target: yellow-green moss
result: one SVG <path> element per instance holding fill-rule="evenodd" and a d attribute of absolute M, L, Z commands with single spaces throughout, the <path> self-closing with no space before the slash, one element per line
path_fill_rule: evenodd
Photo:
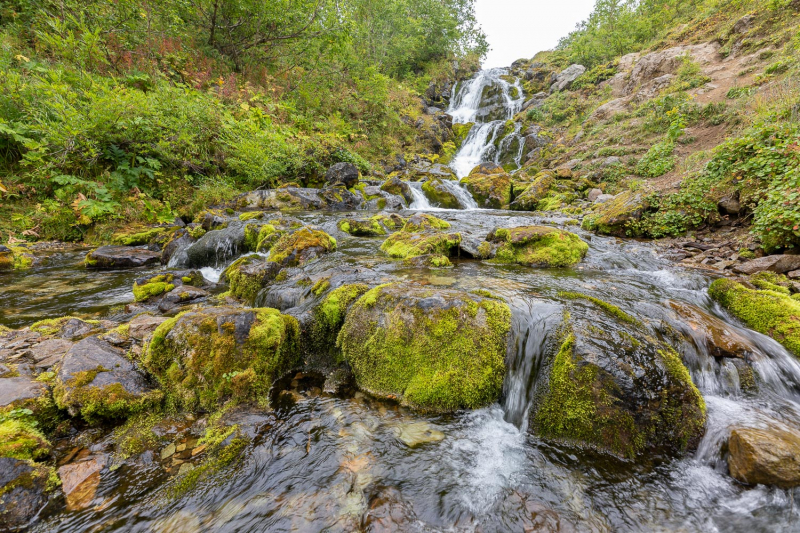
<path fill-rule="evenodd" d="M 46 319 L 33 323 L 30 327 L 31 330 L 39 333 L 44 336 L 54 335 L 61 329 L 66 322 L 73 319 L 82 321 L 92 325 L 99 325 L 99 320 L 85 319 L 73 316 L 65 316 L 52 319 Z"/>
<path fill-rule="evenodd" d="M 0 414 L 0 457 L 9 457 L 24 460 L 40 460 L 49 456 L 51 449 L 51 444 L 35 425 L 34 421 L 29 417 L 12 418 L 8 415 Z"/>
<path fill-rule="evenodd" d="M 153 228 L 147 228 L 140 231 L 136 230 L 132 232 L 118 232 L 113 235 L 111 243 L 120 245 L 133 246 L 148 244 L 157 237 L 166 232 L 171 231 L 172 228 L 164 227 L 155 227 Z"/>
<path fill-rule="evenodd" d="M 259 291 L 263 288 L 263 278 L 256 275 L 252 275 L 242 271 L 243 267 L 257 261 L 265 261 L 261 258 L 254 255 L 239 258 L 226 268 L 220 279 L 226 279 L 229 284 L 229 294 L 245 302 L 253 302 L 257 296 Z"/>
<path fill-rule="evenodd" d="M 238 217 L 240 221 L 247 221 L 257 219 L 262 219 L 265 213 L 262 212 L 255 211 L 242 213 Z"/>
<path fill-rule="evenodd" d="M 365 220 L 351 219 L 343 219 L 336 225 L 340 230 L 355 236 L 381 236 L 386 234 L 386 231 L 377 219 L 373 217 L 373 218 Z"/>
<path fill-rule="evenodd" d="M 450 223 L 446 221 L 425 213 L 419 213 L 406 220 L 401 231 L 408 233 L 414 233 L 429 230 L 441 230 L 448 229 L 451 227 Z"/>
<path fill-rule="evenodd" d="M 270 224 L 259 224 L 253 223 L 245 226 L 244 249 L 256 252 L 269 251 L 273 244 L 275 243 L 282 232 L 278 232 L 274 225 Z"/>
<path fill-rule="evenodd" d="M 444 233 L 429 233 L 419 234 L 402 231 L 390 235 L 381 246 L 381 250 L 391 257 L 405 259 L 430 254 L 447 257 L 456 252 L 461 240 L 460 234 L 454 233 L 450 234 Z"/>
<path fill-rule="evenodd" d="M 196 226 L 188 229 L 188 233 L 191 237 L 195 239 L 199 239 L 207 233 L 207 231 L 201 226 Z"/>
<path fill-rule="evenodd" d="M 749 280 L 756 287 L 763 290 L 769 290 L 787 295 L 792 294 L 787 286 L 789 280 L 783 275 L 768 271 L 763 271 L 752 275 Z"/>
<path fill-rule="evenodd" d="M 325 252 L 330 252 L 336 249 L 337 244 L 335 239 L 323 231 L 305 227 L 298 230 L 293 233 L 282 236 L 275 244 L 272 249 L 269 260 L 287 266 L 301 266 L 302 262 L 301 258 L 299 257 L 301 252 L 310 248 L 320 248 Z"/>
<path fill-rule="evenodd" d="M 476 301 L 463 294 L 452 291 L 444 295 L 449 303 L 439 308 L 423 309 L 407 298 L 406 288 L 394 284 L 373 289 L 365 293 L 352 307 L 339 334 L 338 341 L 344 356 L 352 367 L 359 387 L 379 396 L 401 398 L 403 403 L 417 408 L 441 411 L 481 407 L 496 400 L 502 387 L 507 336 L 510 329 L 510 310 L 506 304 L 492 300 Z"/>
<path fill-rule="evenodd" d="M 738 318 L 745 322 L 749 327 L 759 332 L 770 336 L 782 344 L 791 352 L 800 358 L 800 302 L 781 292 L 766 290 L 751 290 L 732 280 L 723 278 L 714 281 L 709 288 L 709 295 Z"/>
<path fill-rule="evenodd" d="M 488 208 L 499 209 L 508 209 L 511 202 L 512 196 L 512 186 L 510 174 L 502 173 L 496 173 L 487 175 L 470 173 L 470 176 L 465 177 L 461 181 L 477 202 L 479 206 Z"/>
<path fill-rule="evenodd" d="M 448 209 L 459 209 L 461 206 L 458 200 L 443 184 L 441 180 L 436 178 L 424 181 L 421 187 L 423 192 L 431 203 L 441 208 Z"/>
<path fill-rule="evenodd" d="M 148 282 L 141 285 L 135 282 L 132 289 L 133 291 L 135 301 L 139 302 L 147 300 L 152 297 L 157 296 L 171 291 L 176 287 L 172 282 L 174 277 L 169 273 L 168 275 L 160 275 L 148 280 Z"/>
<path fill-rule="evenodd" d="M 575 234 L 555 228 L 533 226 L 495 230 L 494 239 L 503 242 L 492 261 L 499 263 L 513 263 L 530 266 L 567 267 L 578 263 L 584 258 L 588 250 L 588 244 L 583 241 Z"/>
<path fill-rule="evenodd" d="M 312 288 L 311 291 L 315 296 L 319 296 L 330 288 L 330 283 L 329 278 L 322 278 L 315 283 Z"/>
<path fill-rule="evenodd" d="M 623 311 L 618 307 L 602 300 L 598 298 L 587 295 L 581 293 L 565 291 L 561 291 L 557 293 L 559 297 L 569 299 L 582 299 L 593 303 L 608 313 L 622 321 L 631 324 L 639 324 L 638 320 Z"/>

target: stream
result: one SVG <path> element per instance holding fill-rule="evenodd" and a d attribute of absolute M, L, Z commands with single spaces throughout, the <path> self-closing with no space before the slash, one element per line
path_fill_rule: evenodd
<path fill-rule="evenodd" d="M 133 531 L 180 532 L 219 531 L 398 531 L 431 532 L 587 531 L 800 532 L 800 512 L 794 502 L 800 491 L 741 485 L 727 473 L 726 444 L 732 427 L 784 426 L 800 431 L 800 363 L 776 341 L 746 328 L 711 301 L 706 290 L 713 279 L 705 271 L 684 268 L 658 256 L 655 245 L 600 236 L 582 230 L 566 217 L 480 209 L 446 210 L 433 208 L 417 193 L 402 217 L 426 209 L 453 225 L 451 231 L 483 237 L 495 228 L 546 224 L 574 232 L 590 245 L 585 261 L 569 269 L 538 269 L 456 257 L 449 269 L 416 268 L 388 258 L 379 250 L 383 237 L 353 237 L 337 229 L 339 219 L 364 213 L 291 212 L 304 224 L 321 228 L 339 241 L 337 249 L 303 267 L 310 277 L 341 267 L 369 269 L 377 282 L 396 280 L 468 291 L 485 288 L 505 300 L 512 310 L 512 334 L 502 398 L 488 408 L 445 415 L 428 415 L 358 393 L 343 396 L 301 392 L 298 399 L 251 415 L 254 438 L 239 460 L 187 493 L 174 497 L 169 489 L 175 481 L 146 453 L 103 475 L 93 507 L 51 514 L 31 528 L 36 532 Z M 527 430 L 528 413 L 547 351 L 566 305 L 559 291 L 583 292 L 612 303 L 657 331 L 672 330 L 686 333 L 678 350 L 708 406 L 706 432 L 696 451 L 681 457 L 639 465 L 541 439 Z M 3 297 L 0 325 L 19 328 L 39 319 L 71 314 L 94 318 L 130 319 L 133 280 L 159 268 L 96 271 L 82 267 L 85 249 L 54 253 L 44 265 L 0 275 Z M 478 122 L 451 164 L 461 178 L 477 163 L 493 160 L 492 134 L 522 102 L 508 93 L 513 84 L 486 70 L 462 89 L 451 105 L 457 122 Z M 731 359 L 715 358 L 701 342 L 692 342 L 692 329 L 672 311 L 676 306 L 693 306 L 720 320 L 752 345 L 746 359 L 756 375 L 757 391 L 745 391 Z M 310 290 L 288 296 L 279 285 L 263 290 L 256 302 L 296 314 L 314 303 Z M 505 110 L 500 118 L 479 115 L 480 93 L 490 84 L 498 85 Z M 419 427 L 434 428 L 443 438 L 414 447 L 404 444 L 403 435 Z M 203 276 L 214 283 L 229 261 L 202 269 Z"/>

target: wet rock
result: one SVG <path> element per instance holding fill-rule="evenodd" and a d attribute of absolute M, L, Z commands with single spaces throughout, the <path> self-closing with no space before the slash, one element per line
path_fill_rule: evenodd
<path fill-rule="evenodd" d="M 409 219 L 402 230 L 395 233 L 388 237 L 381 246 L 381 250 L 391 257 L 406 259 L 424 255 L 450 256 L 457 252 L 461 239 L 460 234 L 437 231 L 429 226 L 435 217 L 426 218 L 416 215 Z M 442 221 L 449 226 L 446 222 Z"/>
<path fill-rule="evenodd" d="M 25 527 L 35 520 L 48 501 L 47 486 L 50 473 L 50 469 L 44 466 L 36 465 L 30 462 L 6 457 L 0 457 L 0 520 L 4 529 L 13 530 Z"/>
<path fill-rule="evenodd" d="M 574 265 L 581 261 L 588 251 L 589 246 L 575 234 L 552 227 L 540 226 L 527 226 L 507 229 L 503 228 L 494 230 L 487 238 L 487 242 L 500 244 L 495 253 L 494 262 L 513 263 L 530 266 L 564 267 Z"/>
<path fill-rule="evenodd" d="M 551 93 L 565 90 L 569 88 L 575 80 L 583 74 L 587 70 L 584 66 L 577 64 L 573 64 L 566 68 L 562 72 L 555 76 L 554 82 L 552 84 L 550 90 Z"/>
<path fill-rule="evenodd" d="M 172 391 L 176 401 L 182 406 L 189 409 L 198 407 L 213 410 L 230 398 L 240 401 L 265 400 L 272 382 L 300 362 L 299 325 L 296 319 L 269 308 L 254 308 L 208 307 L 187 312 L 165 322 L 156 329 L 143 355 L 143 365 Z"/>
<path fill-rule="evenodd" d="M 141 411 L 160 401 L 161 392 L 150 388 L 143 373 L 137 370 L 134 364 L 124 357 L 122 351 L 95 337 L 89 337 L 77 343 L 67 352 L 58 368 L 54 397 L 58 406 L 63 409 L 68 409 L 72 416 L 80 414 L 88 423 L 97 423 L 104 419 L 121 419 Z"/>
<path fill-rule="evenodd" d="M 246 302 L 253 302 L 261 289 L 275 279 L 282 269 L 281 265 L 273 261 L 269 261 L 255 255 L 250 255 L 238 259 L 227 268 L 221 275 L 221 279 L 228 282 L 231 295 Z"/>
<path fill-rule="evenodd" d="M 369 509 L 363 516 L 361 524 L 364 532 L 375 533 L 402 533 L 413 531 L 419 527 L 418 519 L 411 505 L 403 499 L 401 493 L 397 489 L 387 487 L 382 489 L 369 498 Z"/>
<path fill-rule="evenodd" d="M 245 225 L 238 221 L 233 221 L 224 229 L 209 231 L 185 250 L 185 260 L 179 263 L 192 268 L 221 264 L 245 250 Z"/>
<path fill-rule="evenodd" d="M 556 179 L 555 174 L 551 171 L 544 171 L 537 174 L 534 178 L 533 182 L 520 194 L 515 199 L 509 207 L 513 210 L 525 210 L 527 211 L 539 209 L 539 203 L 547 197 L 550 193 L 552 188 L 555 184 Z"/>
<path fill-rule="evenodd" d="M 332 185 L 340 184 L 345 186 L 345 188 L 352 188 L 358 183 L 359 177 L 359 170 L 353 163 L 341 162 L 333 165 L 326 170 L 326 180 L 327 184 Z"/>
<path fill-rule="evenodd" d="M 670 301 L 669 305 L 682 320 L 686 326 L 682 332 L 690 337 L 698 348 L 714 357 L 737 358 L 745 358 L 751 354 L 757 353 L 757 350 L 749 340 L 739 334 L 723 321 L 705 312 L 696 306 L 682 302 Z"/>
<path fill-rule="evenodd" d="M 751 260 L 734 267 L 734 271 L 739 273 L 748 275 L 763 271 L 769 271 L 781 274 L 800 269 L 800 255 L 787 255 L 770 255 Z"/>
<path fill-rule="evenodd" d="M 789 295 L 770 290 L 752 290 L 730 279 L 719 279 L 714 281 L 708 289 L 709 295 L 726 309 L 750 327 L 759 332 L 770 336 L 782 344 L 791 352 L 800 358 L 800 323 L 796 317 L 800 317 L 800 301 L 793 299 Z"/>
<path fill-rule="evenodd" d="M 448 189 L 440 179 L 435 178 L 425 181 L 422 185 L 422 191 L 426 197 L 433 206 L 448 209 L 460 209 L 463 207 L 456 196 Z"/>
<path fill-rule="evenodd" d="M 94 250 L 87 255 L 85 259 L 86 268 L 105 269 L 132 268 L 146 266 L 160 263 L 161 254 L 146 249 L 124 246 L 103 246 Z"/>
<path fill-rule="evenodd" d="M 57 471 L 62 484 L 62 490 L 66 498 L 67 510 L 73 511 L 85 508 L 92 502 L 100 483 L 100 475 L 107 462 L 107 457 L 102 455 L 88 457 L 77 462 L 61 466 Z"/>
<path fill-rule="evenodd" d="M 595 188 L 590 190 L 587 196 L 587 198 L 590 202 L 594 203 L 601 195 L 602 197 L 602 190 Z"/>
<path fill-rule="evenodd" d="M 161 263 L 165 265 L 169 263 L 170 260 L 177 251 L 185 248 L 192 244 L 196 239 L 190 235 L 188 230 L 184 229 L 181 229 L 173 235 L 171 239 L 164 244 L 161 253 Z"/>
<path fill-rule="evenodd" d="M 575 293 L 561 293 L 568 310 L 547 358 L 546 368 L 541 374 L 548 383 L 536 383 L 537 390 L 542 391 L 536 399 L 530 415 L 530 428 L 540 436 L 590 447 L 632 460 L 646 453 L 680 454 L 695 447 L 704 433 L 706 412 L 705 403 L 676 351 L 653 337 L 638 320 L 612 305 L 589 296 Z"/>
<path fill-rule="evenodd" d="M 443 441 L 445 437 L 444 433 L 425 421 L 402 424 L 395 429 L 397 439 L 409 448 L 415 448 L 425 444 Z"/>
<path fill-rule="evenodd" d="M 629 223 L 640 219 L 647 205 L 641 192 L 625 191 L 602 203 L 597 202 L 603 198 L 602 194 L 595 202 L 596 206 L 593 214 L 584 217 L 582 228 L 589 230 L 594 230 L 604 234 L 624 236 Z"/>
<path fill-rule="evenodd" d="M 785 488 L 800 486 L 800 433 L 776 428 L 765 429 L 747 428 L 737 428 L 732 431 L 728 444 L 729 453 L 728 464 L 731 476 L 744 483 L 770 485 Z"/>
<path fill-rule="evenodd" d="M 511 202 L 512 194 L 512 188 L 511 177 L 507 172 L 502 171 L 502 167 L 488 167 L 484 164 L 477 167 L 470 172 L 469 176 L 462 179 L 462 182 L 473 197 L 480 207 L 496 209 L 508 209 Z M 496 168 L 500 168 L 499 173 Z"/>
<path fill-rule="evenodd" d="M 436 178 L 444 180 L 457 180 L 455 173 L 446 165 L 431 162 L 424 159 L 421 159 L 409 165 L 406 176 L 408 181 L 423 181 Z"/>
<path fill-rule="evenodd" d="M 55 337 L 68 340 L 77 340 L 100 331 L 100 322 L 93 320 L 84 320 L 74 317 L 67 316 L 54 319 L 48 319 L 34 323 L 30 328 L 44 336 Z"/>
<path fill-rule="evenodd" d="M 355 236 L 367 236 L 369 237 L 386 235 L 386 231 L 378 218 L 362 219 L 346 218 L 339 221 L 337 225 L 340 230 Z"/>
<path fill-rule="evenodd" d="M 209 292 L 203 289 L 189 285 L 182 285 L 169 292 L 162 297 L 158 304 L 159 312 L 166 313 L 180 306 L 190 303 L 195 303 L 209 296 Z"/>
<path fill-rule="evenodd" d="M 410 284 L 396 283 L 377 287 L 364 294 L 350 309 L 338 338 L 343 355 L 351 366 L 359 388 L 377 396 L 400 399 L 403 404 L 427 410 L 442 411 L 480 407 L 497 400 L 505 372 L 505 356 L 510 324 L 510 312 L 507 305 L 499 301 L 448 289 L 432 289 Z"/>
<path fill-rule="evenodd" d="M 129 336 L 134 339 L 141 341 L 154 332 L 157 327 L 168 319 L 167 318 L 148 315 L 140 315 L 129 321 Z"/>
<path fill-rule="evenodd" d="M 461 234 L 461 241 L 459 244 L 460 256 L 478 259 L 490 259 L 494 257 L 497 249 L 500 246 L 496 243 L 490 243 L 481 238 L 468 234 Z"/>
<path fill-rule="evenodd" d="M 385 192 L 387 192 L 393 195 L 400 196 L 409 204 L 413 201 L 414 197 L 409 184 L 401 180 L 397 176 L 393 176 L 385 181 L 380 188 Z"/>

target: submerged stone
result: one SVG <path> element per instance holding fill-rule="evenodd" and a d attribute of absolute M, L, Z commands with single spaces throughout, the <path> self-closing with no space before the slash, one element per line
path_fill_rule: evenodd
<path fill-rule="evenodd" d="M 209 307 L 186 312 L 168 320 L 157 328 L 144 352 L 143 364 L 157 378 L 171 401 L 182 407 L 214 410 L 228 399 L 267 401 L 267 394 L 273 381 L 299 363 L 299 326 L 296 319 L 269 308 L 246 309 L 225 307 Z"/>
<path fill-rule="evenodd" d="M 397 439 L 409 448 L 415 448 L 425 444 L 442 441 L 445 437 L 444 433 L 425 421 L 421 421 L 403 424 L 395 428 Z"/>
<path fill-rule="evenodd" d="M 503 228 L 495 230 L 486 238 L 488 242 L 501 244 L 495 253 L 494 261 L 501 263 L 515 263 L 528 266 L 566 267 L 579 263 L 585 256 L 589 248 L 587 244 L 576 235 L 567 231 L 545 226 L 525 226 L 509 229 Z"/>
<path fill-rule="evenodd" d="M 395 283 L 374 288 L 362 296 L 350 309 L 338 339 L 343 355 L 352 367 L 358 387 L 376 396 L 400 399 L 403 404 L 426 410 L 443 411 L 481 407 L 499 398 L 505 371 L 505 359 L 510 323 L 510 311 L 507 305 L 498 301 L 447 289 L 432 289 L 414 285 Z"/>
<path fill-rule="evenodd" d="M 0 457 L 0 520 L 4 529 L 15 530 L 26 527 L 37 517 L 48 501 L 48 483 L 52 471 L 48 467 L 8 457 Z"/>

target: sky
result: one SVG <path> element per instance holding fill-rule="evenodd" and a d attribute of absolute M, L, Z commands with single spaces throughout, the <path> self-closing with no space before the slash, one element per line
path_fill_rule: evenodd
<path fill-rule="evenodd" d="M 573 30 L 577 23 L 587 18 L 592 10 L 595 0 L 559 0 L 555 1 L 517 0 L 476 0 L 476 12 L 477 18 L 487 36 L 491 49 L 483 63 L 483 68 L 504 67 L 509 66 L 515 59 L 530 58 L 538 51 L 551 49 L 557 45 L 559 39 Z"/>

